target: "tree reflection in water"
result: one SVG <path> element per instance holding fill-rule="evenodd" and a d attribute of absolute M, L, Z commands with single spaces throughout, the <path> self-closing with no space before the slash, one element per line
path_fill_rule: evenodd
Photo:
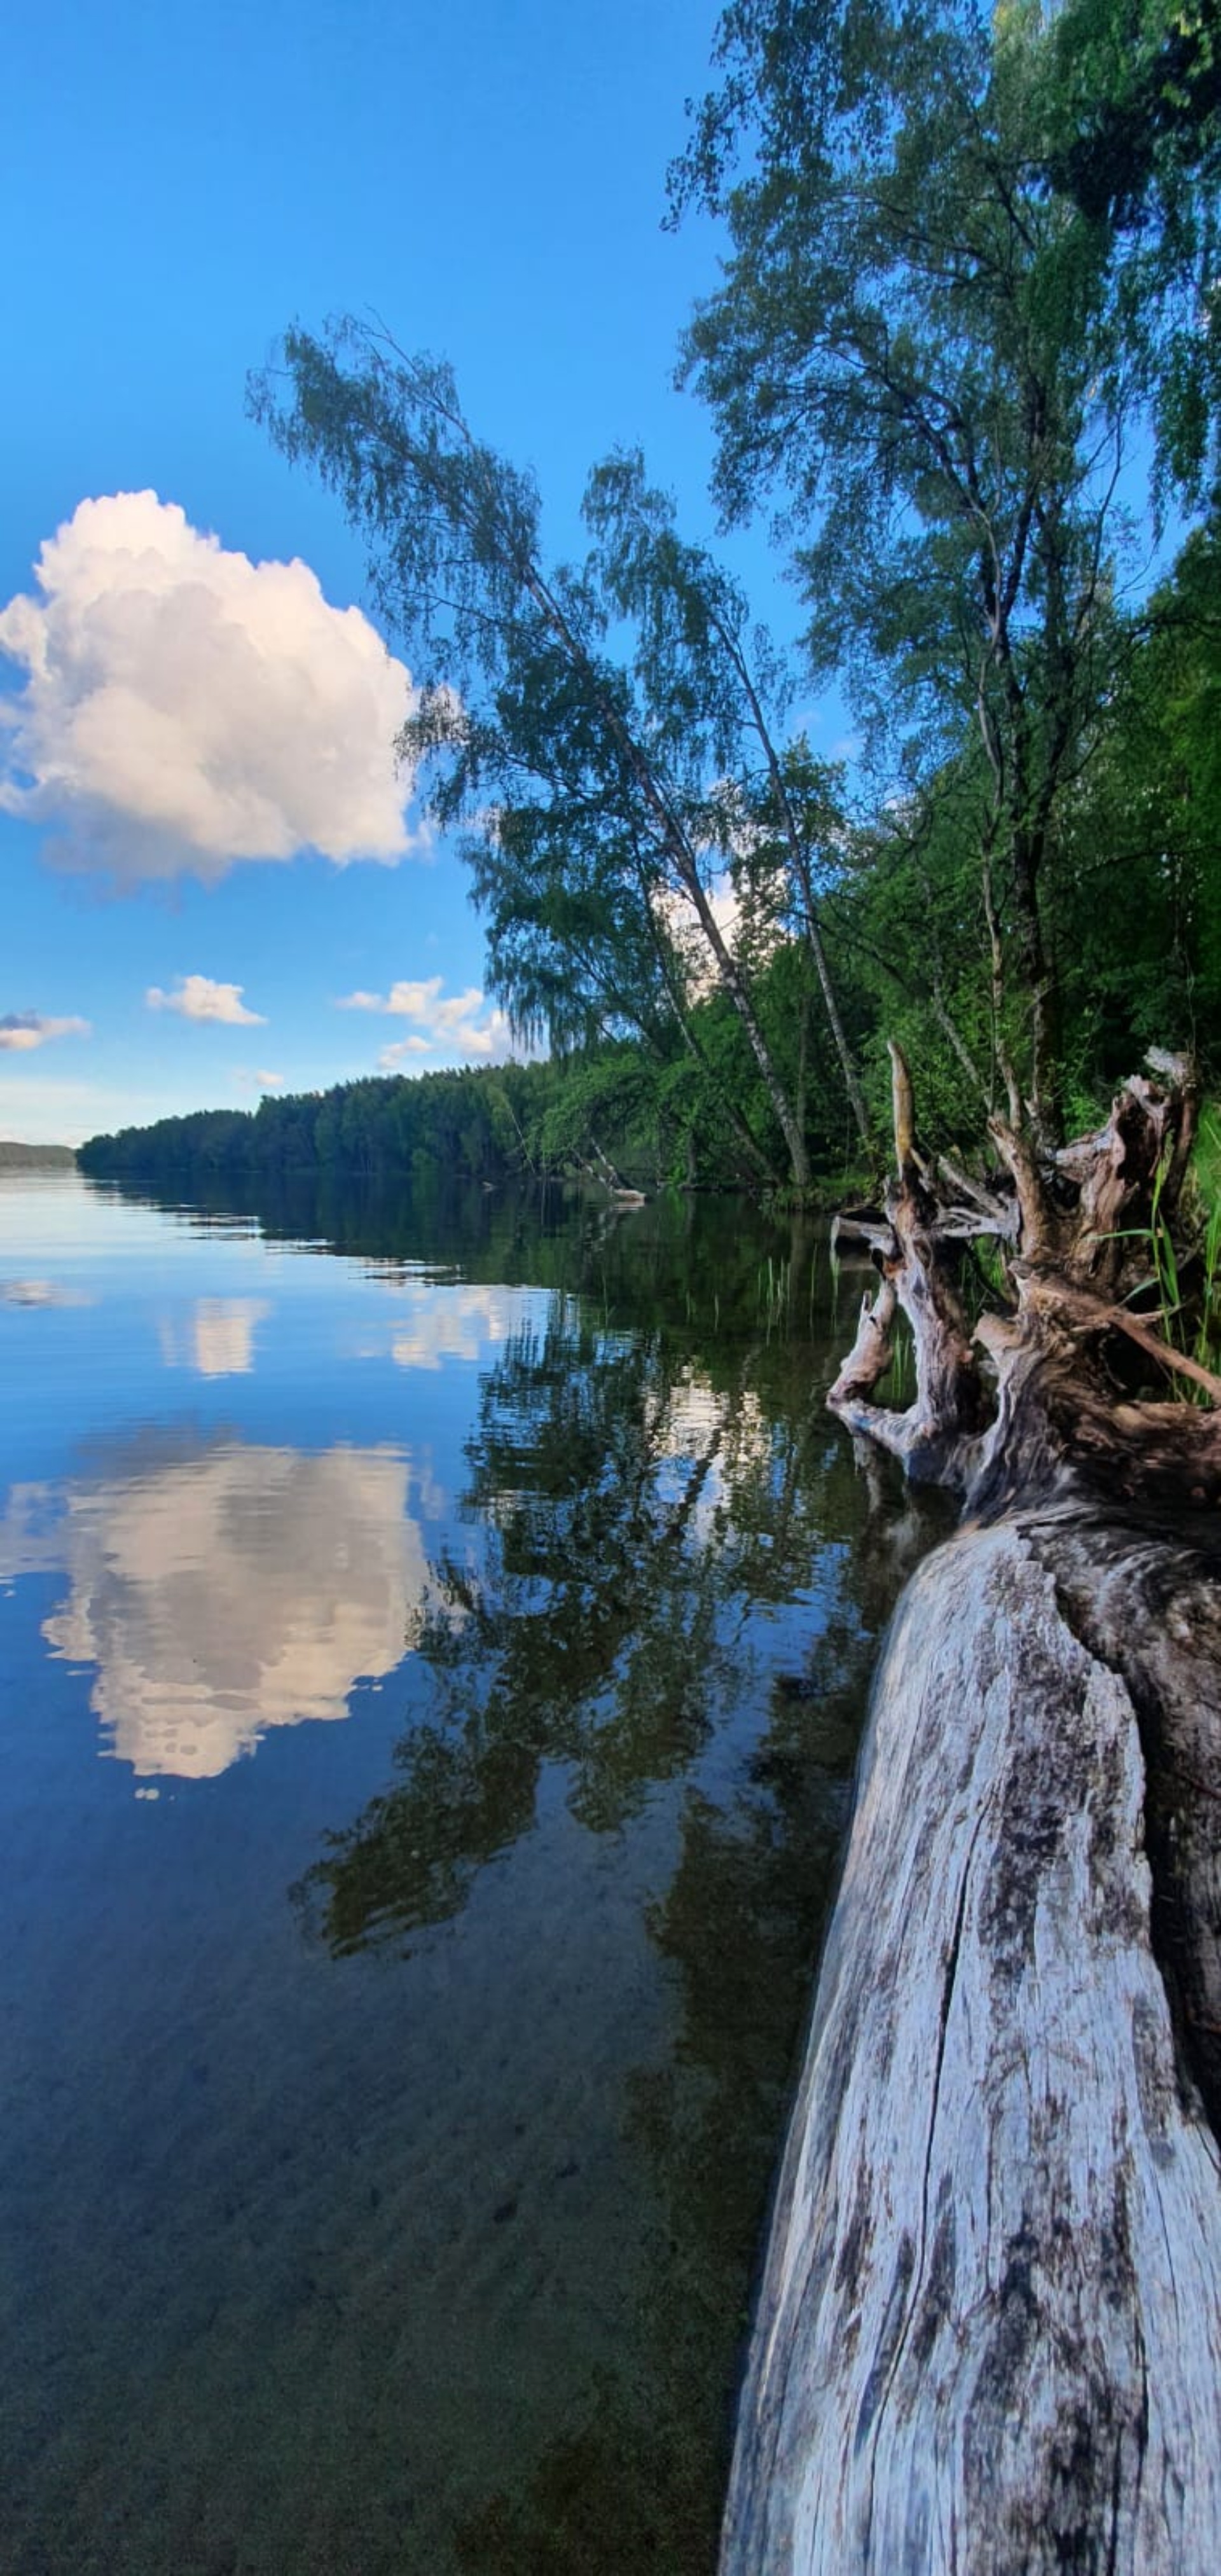
<path fill-rule="evenodd" d="M 667 1349 L 661 1334 L 618 1338 L 595 1328 L 573 1300 L 555 1297 L 545 1332 L 518 1334 L 485 1379 L 463 1514 L 480 1532 L 479 1566 L 443 1555 L 435 1567 L 436 1599 L 416 1642 L 435 1679 L 434 1713 L 399 1744 L 396 1783 L 339 1834 L 298 1891 L 321 1935 L 337 1953 L 367 1947 L 453 1915 L 480 1869 L 532 1827 L 542 1765 L 564 1765 L 571 1812 L 593 1832 L 615 1832 L 643 1807 L 654 1787 L 687 1771 L 743 1681 L 742 1627 L 753 1605 L 802 1591 L 822 1544 L 815 1487 L 801 1472 L 808 1436 L 788 1413 L 770 1422 L 756 1392 L 757 1352 L 750 1347 L 714 1380 Z"/>
<path fill-rule="evenodd" d="M 650 2184 L 639 2222 L 646 2244 L 632 2347 L 599 2381 L 594 2404 L 522 2476 L 468 2517 L 459 2537 L 460 2564 L 479 2576 L 586 2576 L 597 2566 L 705 2575 L 713 2567 L 733 2382 L 766 2200 L 850 1790 L 852 1763 L 877 1636 L 912 1558 L 937 1534 L 935 1520 L 866 1484 L 822 1410 L 809 1341 L 728 1334 L 698 1350 L 654 1325 L 616 1334 L 583 1301 L 556 1292 L 544 1330 L 511 1340 L 485 1379 L 463 1510 L 472 1534 L 469 1562 L 445 1558 L 417 1651 L 432 1666 L 433 1709 L 397 1747 L 395 1781 L 329 1844 L 295 1893 L 313 1932 L 336 1954 L 397 1945 L 463 1907 L 481 1870 L 532 1829 L 544 1766 L 558 1766 L 570 1813 L 593 1834 L 618 1833 L 667 1790 L 677 1819 L 677 1857 L 645 1920 L 680 2001 L 679 2041 L 667 2060 L 625 2074 L 625 2136 Z M 794 1652 L 794 1602 L 805 1642 L 798 1670 L 777 1659 Z"/>
<path fill-rule="evenodd" d="M 650 1911 L 650 1932 L 681 1982 L 680 2043 L 666 2066 L 638 2069 L 627 2077 L 627 2126 L 646 2159 L 653 2187 L 649 2254 L 633 2352 L 615 2374 L 605 2373 L 583 2426 L 551 2444 L 518 2489 L 495 2496 L 459 2533 L 459 2560 L 470 2576 L 581 2576 L 613 2565 L 617 2576 L 709 2576 L 716 2565 L 720 2504 L 728 2469 L 733 2392 L 748 2321 L 750 2288 L 811 1989 L 812 1969 L 849 1803 L 852 1766 L 875 1644 L 873 1628 L 844 1618 L 825 1630 L 797 1692 L 774 1683 L 766 1726 L 746 1784 L 726 1808 L 690 1789 L 684 1803 L 679 1863 L 667 1893 Z M 899 1586 L 879 1580 L 869 1610 L 879 1617 Z"/>

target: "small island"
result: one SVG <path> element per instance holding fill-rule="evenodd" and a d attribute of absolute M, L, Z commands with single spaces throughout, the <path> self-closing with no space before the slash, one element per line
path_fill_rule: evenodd
<path fill-rule="evenodd" d="M 62 1170 L 75 1166 L 77 1158 L 75 1148 L 66 1145 L 22 1142 L 17 1140 L 0 1139 L 0 1170 L 24 1171 L 44 1169 Z"/>

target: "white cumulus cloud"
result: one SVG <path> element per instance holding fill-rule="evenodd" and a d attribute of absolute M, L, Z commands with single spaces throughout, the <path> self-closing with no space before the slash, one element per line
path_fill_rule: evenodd
<path fill-rule="evenodd" d="M 379 1055 L 379 1068 L 394 1071 L 407 1059 L 435 1053 L 453 1061 L 502 1062 L 514 1052 L 509 1020 L 499 1008 L 486 1006 L 484 993 L 476 986 L 446 997 L 441 976 L 425 980 L 396 982 L 385 996 L 360 989 L 340 999 L 336 1007 L 402 1018 L 412 1024 L 410 1033 L 386 1046 Z"/>
<path fill-rule="evenodd" d="M 91 1033 L 89 1021 L 79 1017 L 48 1017 L 32 1011 L 0 1015 L 0 1052 L 29 1052 L 52 1040 L 70 1036 L 85 1036 Z"/>
<path fill-rule="evenodd" d="M 244 987 L 235 983 L 219 982 L 205 976 L 194 974 L 179 978 L 176 988 L 170 993 L 157 986 L 148 988 L 145 1001 L 150 1009 L 172 1011 L 190 1020 L 231 1025 L 266 1025 L 264 1016 L 245 1007 L 241 998 Z"/>
<path fill-rule="evenodd" d="M 252 1091 L 267 1092 L 276 1092 L 287 1088 L 287 1077 L 281 1072 L 242 1066 L 233 1069 L 231 1079 L 238 1090 L 247 1093 Z"/>
<path fill-rule="evenodd" d="M 410 782 L 400 774 L 393 747 L 412 700 L 410 676 L 357 608 L 333 608 L 303 561 L 257 563 L 190 525 L 182 509 L 149 491 L 87 499 L 41 548 L 32 594 L 18 594 L 0 612 L 0 653 L 25 670 L 24 687 L 0 711 L 0 808 L 54 828 L 50 854 L 64 867 L 103 873 L 123 887 L 190 874 L 214 883 L 238 860 L 283 860 L 311 848 L 341 864 L 361 857 L 394 863 L 414 845 L 403 814 Z"/>

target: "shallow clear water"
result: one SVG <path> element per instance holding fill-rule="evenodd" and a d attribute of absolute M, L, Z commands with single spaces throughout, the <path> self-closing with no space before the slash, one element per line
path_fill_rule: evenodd
<path fill-rule="evenodd" d="M 11 2576 L 278 2576 L 711 2570 L 743 2324 L 878 1628 L 929 1528 L 884 1479 L 864 1476 L 821 1404 L 843 1328 L 818 1234 L 727 1204 L 608 1210 L 497 1194 L 379 1201 L 338 1188 L 156 1207 L 62 1176 L 0 1180 L 0 2052 L 0 2561 Z"/>

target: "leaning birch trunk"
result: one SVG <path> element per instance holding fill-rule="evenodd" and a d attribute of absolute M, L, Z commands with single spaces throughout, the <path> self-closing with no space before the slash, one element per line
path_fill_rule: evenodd
<path fill-rule="evenodd" d="M 1048 2576 L 1215 2576 L 1221 2555 L 1221 1619 L 1216 1530 L 1221 1469 L 1216 1414 L 1118 1397 L 1099 1352 L 1133 1347 L 1133 1317 L 1106 1303 L 1097 1247 L 1061 1236 L 1045 1262 L 1014 1263 L 1017 1315 L 991 1327 L 995 1415 L 983 1428 L 976 1363 L 936 1256 L 933 1199 L 900 1149 L 900 1181 L 881 1231 L 883 1286 L 833 1396 L 845 1418 L 964 1487 L 969 1519 L 916 1576 L 900 1604 L 875 1686 L 851 1838 L 779 2187 L 740 2413 L 722 2556 L 723 2576 Z M 895 1295 L 937 1346 L 909 1416 L 867 1420 Z M 1120 1161 L 1134 1190 L 1139 1160 L 1129 1119 Z M 1125 1127 L 1124 1094 L 1090 1172 Z"/>

